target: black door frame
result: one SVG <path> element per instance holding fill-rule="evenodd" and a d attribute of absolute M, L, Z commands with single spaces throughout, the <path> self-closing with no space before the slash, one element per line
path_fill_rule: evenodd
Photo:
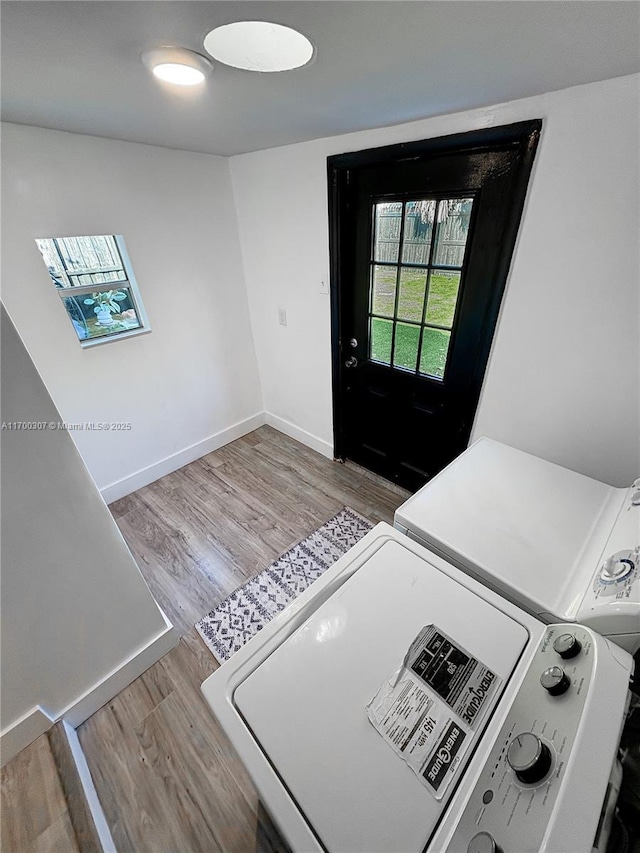
<path fill-rule="evenodd" d="M 344 214 L 354 205 L 351 177 L 352 170 L 365 166 L 386 165 L 405 160 L 427 158 L 454 152 L 491 151 L 497 147 L 521 149 L 522 159 L 514 190 L 514 200 L 508 227 L 502 241 L 493 296 L 485 317 L 484 326 L 491 330 L 491 334 L 482 336 L 471 391 L 476 411 L 493 338 L 493 333 L 505 287 L 526 197 L 526 191 L 542 127 L 542 119 L 534 119 L 513 124 L 330 156 L 327 160 L 328 187 L 331 315 L 332 391 L 334 446 L 334 458 L 344 459 L 344 436 L 340 405 L 343 387 L 343 363 L 348 343 L 341 340 L 343 313 L 341 280 L 354 275 L 354 254 L 345 247 L 353 245 L 355 238 L 353 217 Z"/>

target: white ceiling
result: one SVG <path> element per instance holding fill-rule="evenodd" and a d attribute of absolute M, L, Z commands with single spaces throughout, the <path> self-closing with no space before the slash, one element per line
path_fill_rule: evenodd
<path fill-rule="evenodd" d="M 407 2 L 316 0 L 211 2 L 207 0 L 48 0 L 5 0 L 2 4 L 2 119 L 13 122 L 202 152 L 229 155 L 487 105 L 640 71 L 640 3 L 630 0 L 536 0 L 468 0 L 411 0 Z M 166 43 L 203 52 L 203 37 L 216 25 L 244 19 L 268 20 L 297 28 L 312 40 L 317 55 L 310 65 L 296 71 L 260 75 L 215 63 L 214 73 L 198 92 L 157 83 L 140 61 L 141 52 Z"/>

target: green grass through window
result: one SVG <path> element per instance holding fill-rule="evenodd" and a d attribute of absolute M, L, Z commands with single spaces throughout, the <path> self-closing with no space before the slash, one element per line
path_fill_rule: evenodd
<path fill-rule="evenodd" d="M 460 272 L 435 271 L 430 275 L 425 322 L 452 327 L 460 281 Z M 426 278 L 426 270 L 403 267 L 401 271 L 397 319 L 421 322 L 423 315 Z M 432 376 L 443 378 L 451 331 L 425 328 L 419 371 Z M 391 317 L 395 314 L 396 268 L 376 266 L 374 270 L 373 299 L 373 312 Z M 394 366 L 415 371 L 418 359 L 419 339 L 419 327 L 397 321 Z M 390 365 L 393 321 L 372 317 L 371 338 L 371 359 Z"/>
<path fill-rule="evenodd" d="M 444 330 L 425 328 L 420 364 L 420 373 L 443 378 L 451 332 Z M 394 366 L 415 371 L 418 356 L 419 338 L 419 327 L 398 323 L 396 329 L 396 338 L 394 360 Z M 390 364 L 392 336 L 392 321 L 372 318 L 371 359 Z"/>
<path fill-rule="evenodd" d="M 429 285 L 429 294 L 427 310 L 427 322 L 439 325 L 452 326 L 460 280 L 460 272 L 436 271 L 431 274 Z M 401 272 L 399 308 L 399 318 L 421 321 L 425 288 L 426 271 L 404 267 Z M 373 313 L 390 317 L 394 315 L 396 280 L 396 268 L 376 266 L 374 272 Z"/>

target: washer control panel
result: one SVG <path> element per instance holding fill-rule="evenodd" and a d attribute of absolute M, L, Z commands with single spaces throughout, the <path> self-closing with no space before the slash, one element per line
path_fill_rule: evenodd
<path fill-rule="evenodd" d="M 573 746 L 588 692 L 593 669 L 594 653 L 591 635 L 579 625 L 553 625 L 547 629 L 510 709 L 496 741 L 463 812 L 448 848 L 452 851 L 522 853 L 538 851 L 563 783 L 565 767 Z"/>

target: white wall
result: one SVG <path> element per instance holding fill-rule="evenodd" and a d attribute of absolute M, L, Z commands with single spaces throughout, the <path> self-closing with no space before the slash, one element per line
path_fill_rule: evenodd
<path fill-rule="evenodd" d="M 320 294 L 320 281 L 329 275 L 326 161 L 328 155 L 542 117 L 543 131 L 473 436 L 486 434 L 619 486 L 640 472 L 638 312 L 639 177 L 638 172 L 639 78 L 635 75 L 484 109 L 382 129 L 362 132 L 233 157 L 231 167 L 245 275 L 266 411 L 276 420 L 329 449 L 332 443 L 330 327 L 329 298 Z M 288 327 L 278 325 L 278 306 L 287 309 Z"/>
<path fill-rule="evenodd" d="M 624 483 L 640 469 L 638 377 L 638 75 L 634 75 L 484 109 L 326 139 L 226 159 L 14 125 L 3 125 L 3 295 L 28 349 L 66 421 L 131 421 L 131 433 L 73 433 L 84 460 L 108 500 L 121 495 L 258 425 L 266 408 L 267 420 L 331 456 L 332 443 L 329 297 L 320 293 L 320 282 L 329 278 L 326 157 L 331 154 L 541 117 L 544 129 L 473 435 L 487 434 L 613 483 Z M 34 237 L 117 232 L 124 235 L 153 329 L 149 335 L 81 350 L 34 244 Z M 278 307 L 286 308 L 288 326 L 278 325 Z"/>
<path fill-rule="evenodd" d="M 177 640 L 155 603 L 121 535 L 66 430 L 19 430 L 4 428 L 1 433 L 2 455 L 2 674 L 1 707 L 2 727 L 5 731 L 39 705 L 54 719 L 114 673 L 163 637 L 157 658 Z M 2 422 L 59 422 L 61 418 L 4 308 L 2 312 Z M 101 694 L 100 705 L 127 683 L 126 675 L 109 695 Z M 128 681 L 138 674 L 135 670 L 129 672 Z M 142 669 L 154 662 L 146 659 Z"/>
<path fill-rule="evenodd" d="M 227 160 L 223 158 L 3 123 L 2 261 L 3 299 L 65 422 L 131 422 L 131 432 L 73 432 L 73 437 L 95 481 L 110 500 L 182 465 L 256 425 L 253 419 L 263 408 L 241 265 L 238 235 Z M 152 333 L 83 350 L 64 311 L 35 244 L 34 238 L 94 234 L 123 234 L 152 328 Z"/>

